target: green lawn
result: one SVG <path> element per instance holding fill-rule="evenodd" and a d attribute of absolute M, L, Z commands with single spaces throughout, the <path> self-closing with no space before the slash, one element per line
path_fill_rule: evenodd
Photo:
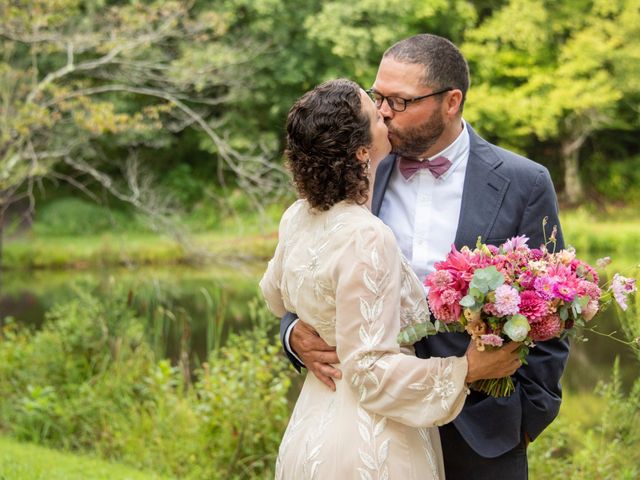
<path fill-rule="evenodd" d="M 63 453 L 30 444 L 21 443 L 0 436 L 0 480 L 156 480 L 167 479 L 156 474 L 142 472 L 125 466 L 96 459 L 90 457 Z"/>
<path fill-rule="evenodd" d="M 195 263 L 199 264 L 224 259 L 246 260 L 270 258 L 277 242 L 275 230 L 267 234 L 236 235 L 224 233 L 212 233 L 192 235 L 185 244 L 163 236 L 150 234 L 108 234 L 78 237 L 68 236 L 45 237 L 27 236 L 6 242 L 3 261 L 4 267 L 8 269 L 79 269 L 91 267 L 126 265 L 158 265 Z"/>

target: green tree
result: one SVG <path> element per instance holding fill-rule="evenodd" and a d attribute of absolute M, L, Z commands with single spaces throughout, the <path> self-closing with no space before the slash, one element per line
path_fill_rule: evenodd
<path fill-rule="evenodd" d="M 640 126 L 637 104 L 640 94 L 638 72 L 640 49 L 637 40 L 640 36 L 640 3 L 636 0 L 585 0 L 577 2 L 540 2 L 533 0 L 511 0 L 475 29 L 467 34 L 463 49 L 470 62 L 474 81 L 466 117 L 485 131 L 499 137 L 502 142 L 521 151 L 529 150 L 536 141 L 549 144 L 563 163 L 564 199 L 574 204 L 582 200 L 584 192 L 580 171 L 587 158 L 580 158 L 587 140 L 594 141 L 598 133 L 606 131 L 620 132 L 638 130 Z"/>
<path fill-rule="evenodd" d="M 141 150 L 161 150 L 170 147 L 179 133 L 190 129 L 200 131 L 209 142 L 222 182 L 228 174 L 247 191 L 272 188 L 281 176 L 279 165 L 271 161 L 272 152 L 252 146 L 237 147 L 226 138 L 225 107 L 236 92 L 242 89 L 253 72 L 248 66 L 254 54 L 252 38 L 240 44 L 230 41 L 228 35 L 232 20 L 226 12 L 217 12 L 213 6 L 198 8 L 191 2 L 157 0 L 144 2 L 133 0 L 121 2 L 70 0 L 0 0 L 0 234 L 6 209 L 20 199 L 28 199 L 33 211 L 34 191 L 47 179 L 67 182 L 96 200 L 96 186 L 101 188 L 157 219 L 164 219 L 171 202 L 169 197 L 158 194 L 137 157 Z"/>

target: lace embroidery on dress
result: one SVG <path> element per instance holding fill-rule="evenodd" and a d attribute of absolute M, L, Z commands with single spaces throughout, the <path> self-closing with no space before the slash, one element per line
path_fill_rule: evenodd
<path fill-rule="evenodd" d="M 367 452 L 362 448 L 358 448 L 359 458 L 365 467 L 357 467 L 361 480 L 372 480 L 376 478 L 380 480 L 389 480 L 389 474 L 387 462 L 389 450 L 390 438 L 379 443 L 379 438 L 384 431 L 387 423 L 386 416 L 371 415 L 358 404 L 357 409 L 359 433 L 365 445 L 369 447 Z"/>
<path fill-rule="evenodd" d="M 404 328 L 417 323 L 424 323 L 430 321 L 430 316 L 429 307 L 426 299 L 423 293 L 424 289 L 416 280 L 416 276 L 402 253 L 400 255 L 402 267 L 400 292 L 402 304 L 400 310 L 400 328 Z"/>
<path fill-rule="evenodd" d="M 317 477 L 318 469 L 322 462 L 318 457 L 324 443 L 319 441 L 324 438 L 327 426 L 333 421 L 333 417 L 335 413 L 335 399 L 332 399 L 321 417 L 316 429 L 307 439 L 305 443 L 305 460 L 303 466 L 304 479 L 315 480 Z"/>
<path fill-rule="evenodd" d="M 306 280 L 310 280 L 316 300 L 320 303 L 335 306 L 335 289 L 333 285 L 321 279 L 319 273 L 322 258 L 327 258 L 326 251 L 332 237 L 347 224 L 346 218 L 350 213 L 342 213 L 334 217 L 329 217 L 320 231 L 316 233 L 307 250 L 307 261 L 293 270 L 296 279 L 294 292 L 290 292 L 283 287 L 282 291 L 288 293 L 292 305 L 298 304 L 299 293 Z M 335 318 L 326 318 L 319 316 L 320 320 L 315 326 L 319 333 L 335 337 Z M 297 227 L 297 222 L 291 222 L 292 227 Z"/>
<path fill-rule="evenodd" d="M 439 480 L 439 474 L 438 469 L 434 460 L 434 455 L 435 455 L 433 447 L 429 433 L 427 428 L 419 428 L 419 433 L 424 443 L 424 449 L 427 459 L 432 471 L 433 480 Z"/>
<path fill-rule="evenodd" d="M 373 268 L 364 272 L 363 281 L 367 289 L 375 298 L 370 301 L 360 296 L 359 301 L 360 311 L 363 321 L 359 330 L 359 338 L 365 351 L 356 358 L 356 370 L 351 379 L 353 385 L 358 387 L 359 393 L 359 400 L 363 401 L 367 396 L 367 381 L 371 382 L 375 388 L 379 388 L 379 380 L 371 368 L 376 364 L 385 370 L 387 363 L 378 361 L 383 354 L 374 352 L 386 332 L 383 323 L 377 321 L 383 310 L 384 298 L 381 294 L 383 287 L 389 280 L 389 273 L 381 268 L 377 249 L 373 248 L 370 255 L 370 263 Z"/>
<path fill-rule="evenodd" d="M 423 398 L 423 402 L 428 402 L 435 398 L 439 397 L 442 408 L 447 412 L 450 408 L 448 400 L 456 391 L 455 384 L 452 379 L 452 375 L 453 363 L 449 362 L 442 372 L 437 374 L 433 374 L 429 376 L 430 384 L 424 383 L 414 383 L 408 386 L 411 389 L 417 391 L 423 391 L 430 392 Z"/>

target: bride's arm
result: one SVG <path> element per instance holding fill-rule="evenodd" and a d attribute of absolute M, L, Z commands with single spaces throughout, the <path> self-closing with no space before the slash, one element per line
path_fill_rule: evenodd
<path fill-rule="evenodd" d="M 401 353 L 396 339 L 400 328 L 401 282 L 401 257 L 391 231 L 383 225 L 376 225 L 356 233 L 336 265 L 336 330 L 337 352 L 343 366 L 344 379 L 354 390 L 364 408 L 408 425 L 424 427 L 444 424 L 453 420 L 462 408 L 466 397 L 467 358 L 463 357 L 421 359 Z"/>
<path fill-rule="evenodd" d="M 283 299 L 281 289 L 283 274 L 283 263 L 285 259 L 285 246 L 290 239 L 291 233 L 289 227 L 293 220 L 300 210 L 303 203 L 299 200 L 291 205 L 283 214 L 279 225 L 278 234 L 278 243 L 273 257 L 269 262 L 266 270 L 259 284 L 261 290 L 270 311 L 279 317 L 283 317 L 287 312 Z"/>

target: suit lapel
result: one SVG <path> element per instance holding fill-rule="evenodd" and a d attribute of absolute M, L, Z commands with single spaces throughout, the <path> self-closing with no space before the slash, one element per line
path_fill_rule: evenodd
<path fill-rule="evenodd" d="M 479 235 L 486 241 L 496 220 L 499 210 L 509 185 L 510 180 L 497 171 L 502 162 L 487 142 L 478 136 L 471 127 L 467 125 L 470 137 L 470 152 L 464 184 L 459 221 L 455 242 L 458 249 L 465 245 L 473 248 Z"/>
<path fill-rule="evenodd" d="M 374 185 L 371 210 L 374 215 L 378 216 L 381 206 L 383 198 L 391 176 L 391 174 L 395 165 L 396 156 L 395 154 L 391 154 L 381 161 L 376 171 L 375 181 Z"/>

